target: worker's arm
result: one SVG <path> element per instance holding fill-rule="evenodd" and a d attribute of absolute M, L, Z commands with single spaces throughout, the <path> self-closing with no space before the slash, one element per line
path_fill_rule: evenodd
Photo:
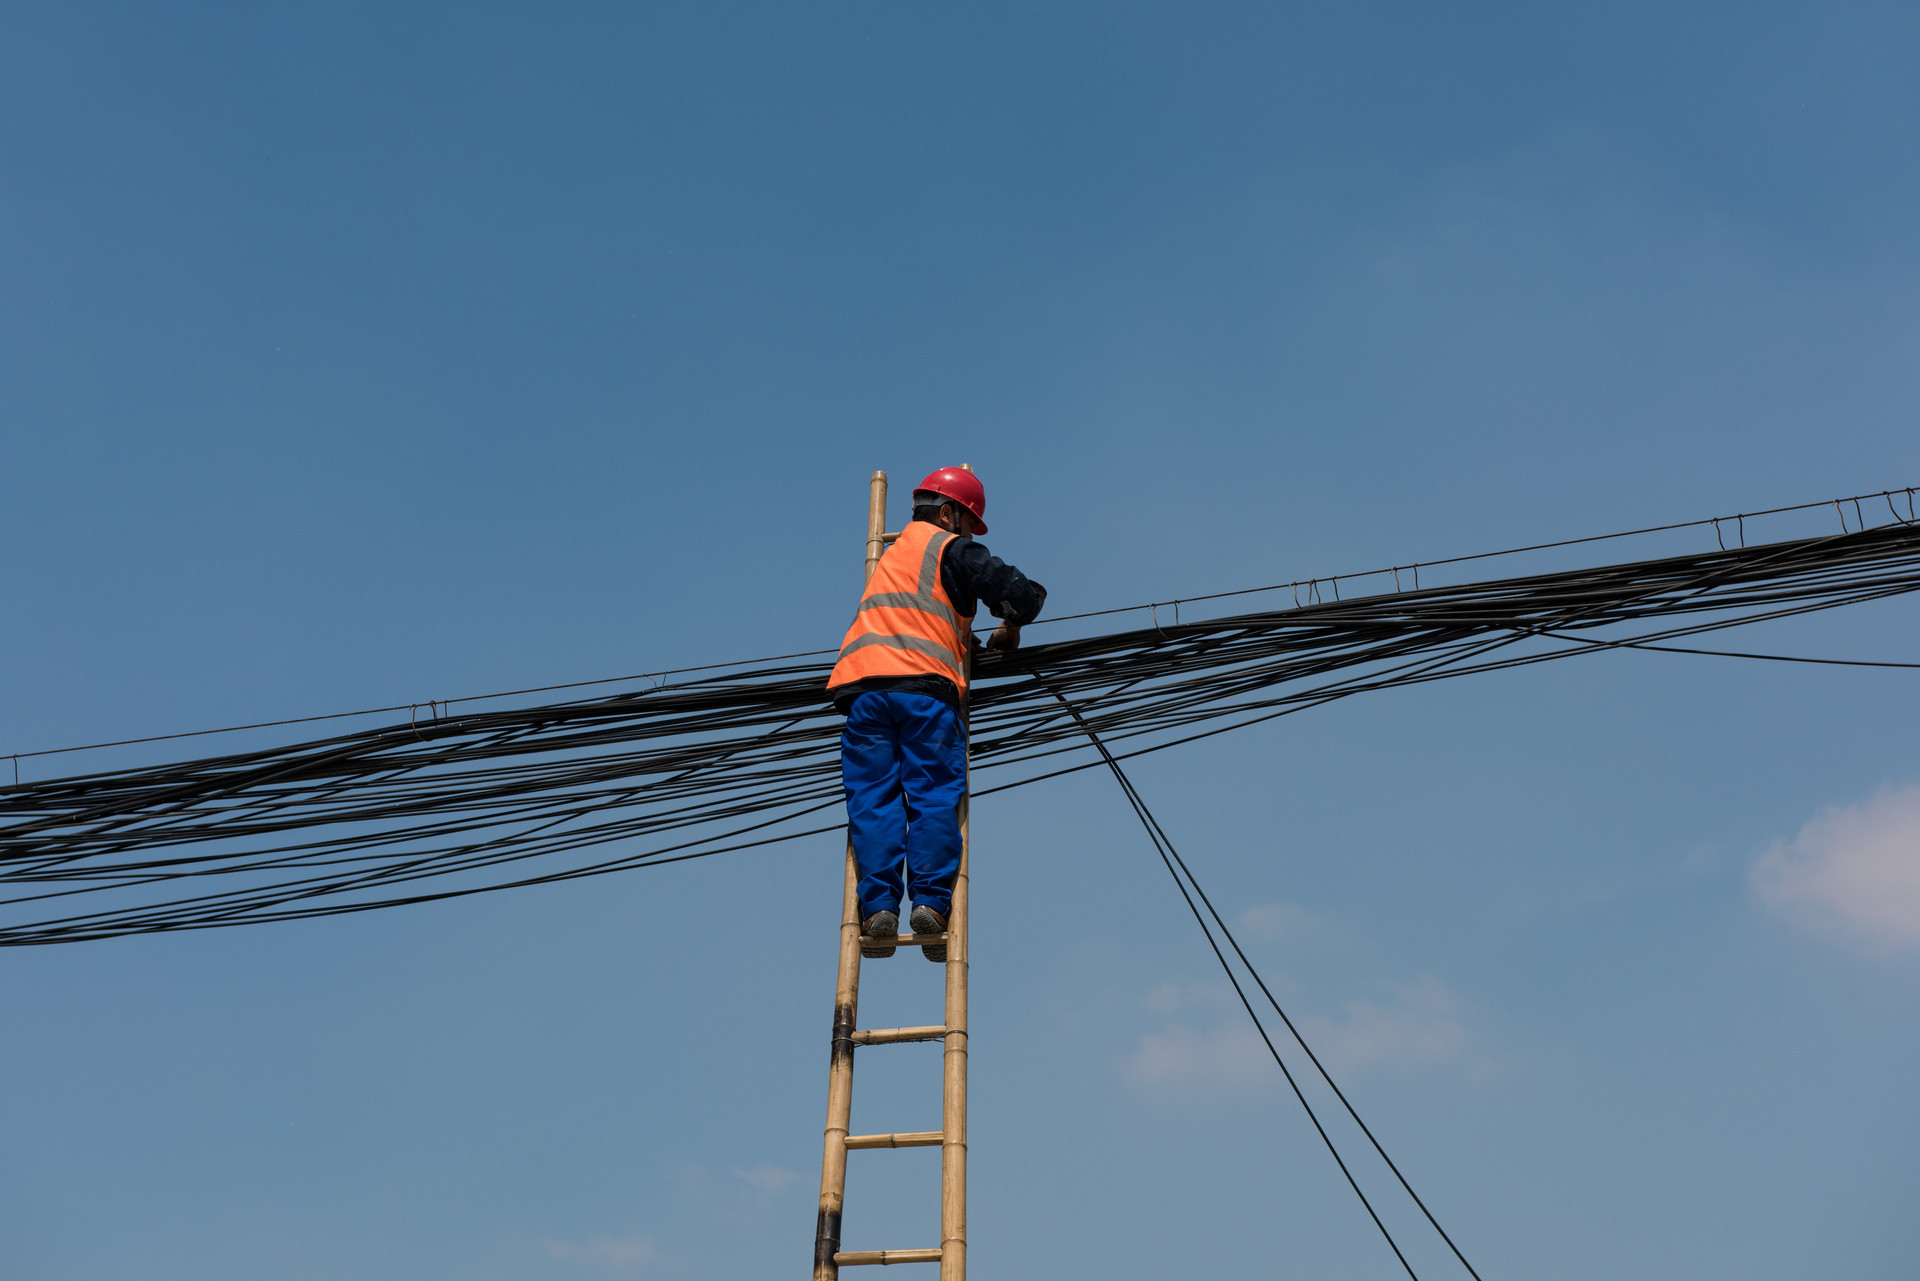
<path fill-rule="evenodd" d="M 1003 621 L 986 646 L 995 652 L 1018 648 L 1021 627 L 1039 615 L 1047 596 L 1045 587 L 1027 578 L 1019 569 L 991 555 L 983 545 L 970 539 L 961 539 L 942 559 L 943 586 L 962 613 L 975 614 L 981 604 Z"/>

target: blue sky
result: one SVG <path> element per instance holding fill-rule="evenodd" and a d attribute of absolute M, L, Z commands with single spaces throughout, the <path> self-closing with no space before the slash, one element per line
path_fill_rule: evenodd
<path fill-rule="evenodd" d="M 866 474 L 971 462 L 991 493 L 992 547 L 1046 583 L 1063 613 L 1919 483 L 1920 17 L 1894 5 L 1344 6 L 259 6 L 13 3 L 0 12 L 0 516 L 8 569 L 0 705 L 7 752 L 831 646 L 857 592 Z M 1402 1164 L 1485 1278 L 1908 1276 L 1916 1250 L 1920 801 L 1914 675 L 1622 653 L 1358 700 L 1141 762 L 1135 779 Z M 840 850 L 820 840 L 671 869 L 356 919 L 10 952 L 0 964 L 0 1256 L 10 1277 L 500 1281 L 797 1275 L 811 1251 Z M 1089 774 L 981 803 L 976 820 L 972 1258 L 981 1276 L 1395 1275 L 1394 1265 L 1223 998 L 1210 959 L 1110 782 Z M 848 1244 L 914 1246 L 933 1237 L 935 1157 L 909 1151 L 855 1159 Z M 1750 647 L 1913 660 L 1914 605 L 1896 602 L 1742 635 Z M 863 1060 L 855 1123 L 912 1130 L 936 1116 L 934 1051 Z M 909 955 L 867 979 L 872 1022 L 929 1017 L 934 972 Z M 1383 1198 L 1423 1277 L 1457 1276 L 1401 1204 Z M 165 747 L 100 755 L 93 768 L 167 758 Z"/>

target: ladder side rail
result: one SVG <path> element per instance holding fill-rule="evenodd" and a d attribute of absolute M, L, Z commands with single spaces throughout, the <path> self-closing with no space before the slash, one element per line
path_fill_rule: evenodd
<path fill-rule="evenodd" d="M 965 1281 L 967 1238 L 966 1202 L 967 1176 L 968 995 L 969 963 L 970 737 L 969 700 L 963 696 L 961 709 L 967 732 L 968 778 L 959 807 L 961 854 L 952 896 L 948 927 L 948 955 L 945 978 L 945 1035 L 943 1055 L 943 1116 L 940 1281 Z M 962 656 L 971 685 L 971 653 Z"/>
<path fill-rule="evenodd" d="M 837 1281 L 839 1248 L 843 1213 L 852 1097 L 854 1045 L 860 973 L 858 875 L 850 831 L 845 854 L 842 922 L 831 1045 L 828 1115 L 824 1135 L 821 1185 L 814 1254 L 814 1281 Z M 870 478 L 868 523 L 863 584 L 870 579 L 885 548 L 887 474 L 876 470 Z"/>

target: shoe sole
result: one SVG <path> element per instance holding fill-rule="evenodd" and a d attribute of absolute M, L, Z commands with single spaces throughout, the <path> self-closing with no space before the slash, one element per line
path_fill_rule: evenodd
<path fill-rule="evenodd" d="M 870 947 L 863 941 L 871 936 L 866 935 L 863 926 L 862 937 L 861 956 L 865 959 L 884 959 L 892 957 L 897 951 L 896 946 Z M 885 937 L 890 937 L 898 933 L 898 919 L 895 915 L 893 928 Z"/>
<path fill-rule="evenodd" d="M 910 917 L 909 925 L 913 933 L 946 933 L 946 924 L 939 923 L 936 915 L 930 909 L 916 907 Z M 924 945 L 921 949 L 924 959 L 936 963 L 945 963 L 948 958 L 948 949 L 946 944 Z M 923 926 L 923 912 L 928 923 Z"/>

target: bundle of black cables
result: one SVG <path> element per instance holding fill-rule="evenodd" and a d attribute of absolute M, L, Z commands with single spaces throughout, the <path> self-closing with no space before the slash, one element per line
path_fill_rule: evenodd
<path fill-rule="evenodd" d="M 0 945 L 31 945 L 329 915 L 596 875 L 795 839 L 838 829 L 837 718 L 824 697 L 827 663 L 763 663 L 651 690 L 508 710 L 438 716 L 291 746 L 0 788 Z M 1517 578 L 1387 593 L 1065 641 L 979 659 L 970 710 L 976 796 L 1095 766 L 1087 726 L 1122 760 L 1365 692 L 1622 647 L 1660 648 L 1677 638 L 1920 590 L 1920 523 L 1902 522 L 1841 534 Z"/>

